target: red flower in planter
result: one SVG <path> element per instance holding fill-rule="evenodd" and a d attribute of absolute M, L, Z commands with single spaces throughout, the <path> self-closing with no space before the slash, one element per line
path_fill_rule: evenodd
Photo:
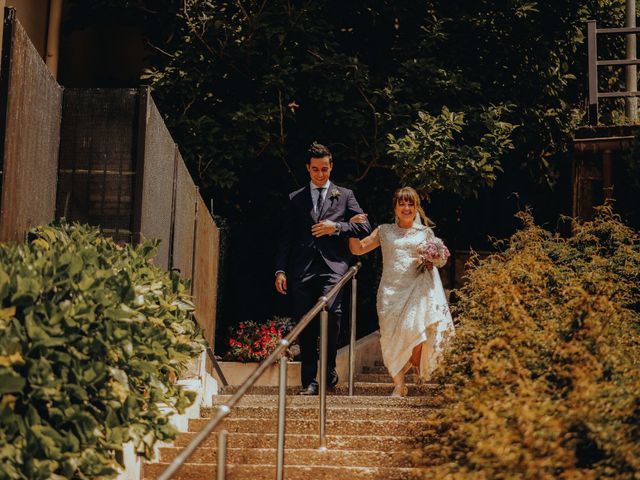
<path fill-rule="evenodd" d="M 274 349 L 278 346 L 279 342 L 291 328 L 291 321 L 287 318 L 276 318 L 263 325 L 260 325 L 253 321 L 248 321 L 240 323 L 235 331 L 232 331 L 228 343 L 230 347 L 224 358 L 225 360 L 246 361 L 261 361 L 269 356 Z"/>

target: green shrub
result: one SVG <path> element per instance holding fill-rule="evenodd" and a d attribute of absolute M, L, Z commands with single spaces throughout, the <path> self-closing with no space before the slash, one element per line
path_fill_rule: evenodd
<path fill-rule="evenodd" d="M 115 474 L 115 460 L 124 443 L 132 439 L 138 453 L 150 456 L 155 441 L 174 438 L 176 432 L 157 404 L 163 403 L 181 411 L 193 402 L 193 395 L 173 385 L 187 361 L 201 352 L 201 336 L 192 319 L 193 306 L 182 282 L 151 263 L 158 243 L 147 242 L 137 247 L 117 245 L 93 227 L 63 224 L 33 229 L 25 245 L 5 244 L 0 249 L 0 479 L 107 478 Z"/>
<path fill-rule="evenodd" d="M 478 263 L 460 293 L 460 301 L 455 310 L 460 325 L 448 355 L 438 371 L 439 378 L 449 385 L 443 388 L 448 399 L 441 411 L 434 414 L 440 421 L 439 440 L 425 447 L 421 454 L 427 478 L 640 478 L 640 235 L 622 224 L 609 208 L 602 207 L 595 221 L 575 226 L 574 236 L 564 239 L 535 226 L 529 213 L 521 214 L 526 227 L 515 234 L 504 251 Z"/>

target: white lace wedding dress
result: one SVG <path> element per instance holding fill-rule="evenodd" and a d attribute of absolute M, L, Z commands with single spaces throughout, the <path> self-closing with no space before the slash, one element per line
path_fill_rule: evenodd
<path fill-rule="evenodd" d="M 377 308 L 380 326 L 382 355 L 385 365 L 392 376 L 397 375 L 410 359 L 414 347 L 423 342 L 420 364 L 420 375 L 425 381 L 429 379 L 439 360 L 447 338 L 454 334 L 454 326 L 438 271 L 435 267 L 429 272 L 420 272 L 417 267 L 418 263 L 417 245 L 435 235 L 430 228 L 416 223 L 410 228 L 402 228 L 395 224 L 384 224 L 379 226 L 379 235 L 383 258 L 383 272 L 377 295 Z"/>

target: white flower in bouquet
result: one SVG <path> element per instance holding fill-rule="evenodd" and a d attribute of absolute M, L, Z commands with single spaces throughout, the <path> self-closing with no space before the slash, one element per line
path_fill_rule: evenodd
<path fill-rule="evenodd" d="M 434 237 L 433 239 L 427 240 L 419 244 L 417 248 L 418 256 L 418 268 L 422 273 L 428 269 L 428 264 L 431 264 L 438 268 L 440 268 L 445 265 L 450 255 L 450 253 L 448 249 L 440 238 Z"/>

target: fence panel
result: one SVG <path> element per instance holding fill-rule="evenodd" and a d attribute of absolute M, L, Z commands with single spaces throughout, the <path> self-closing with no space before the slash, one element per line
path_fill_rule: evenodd
<path fill-rule="evenodd" d="M 137 242 L 141 238 L 156 238 L 161 240 L 156 264 L 166 269 L 173 268 L 179 269 L 183 278 L 192 280 L 192 291 L 196 305 L 196 317 L 208 340 L 214 344 L 218 266 L 219 232 L 200 195 L 147 89 L 138 89 L 71 89 L 64 93 L 57 213 L 60 217 L 65 211 L 67 218 L 100 226 L 117 240 Z"/>
<path fill-rule="evenodd" d="M 144 238 L 155 238 L 161 241 L 156 259 L 156 263 L 165 269 L 169 269 L 169 254 L 171 242 L 173 197 L 173 183 L 175 160 L 175 144 L 151 96 L 148 88 L 141 88 L 140 93 L 140 113 L 138 154 L 136 170 L 138 173 L 136 185 L 136 196 L 134 214 L 134 232 L 139 233 Z"/>
<path fill-rule="evenodd" d="M 106 234 L 110 235 L 117 241 L 128 242 L 132 240 L 132 217 L 135 170 L 135 160 L 137 149 L 138 89 L 67 89 L 64 93 L 60 155 L 59 185 L 56 206 L 56 216 L 100 226 Z"/>
<path fill-rule="evenodd" d="M 198 195 L 197 189 L 188 171 L 180 154 L 176 148 L 176 162 L 174 216 L 174 228 L 171 261 L 171 268 L 179 270 L 181 278 L 192 279 L 194 254 L 194 240 L 196 216 L 196 199 Z"/>
<path fill-rule="evenodd" d="M 198 194 L 197 199 L 195 254 L 193 278 L 193 293 L 196 305 L 195 314 L 199 324 L 203 329 L 206 340 L 214 346 L 215 333 L 218 269 L 219 231 L 202 198 Z"/>
<path fill-rule="evenodd" d="M 2 58 L 0 69 L 1 84 L 0 95 L 0 130 L 1 140 L 0 179 L 2 187 L 0 202 L 0 241 L 20 241 L 32 226 L 48 223 L 54 219 L 62 100 L 62 90 L 50 73 L 21 25 L 16 19 L 14 9 L 6 9 L 5 13 Z"/>

